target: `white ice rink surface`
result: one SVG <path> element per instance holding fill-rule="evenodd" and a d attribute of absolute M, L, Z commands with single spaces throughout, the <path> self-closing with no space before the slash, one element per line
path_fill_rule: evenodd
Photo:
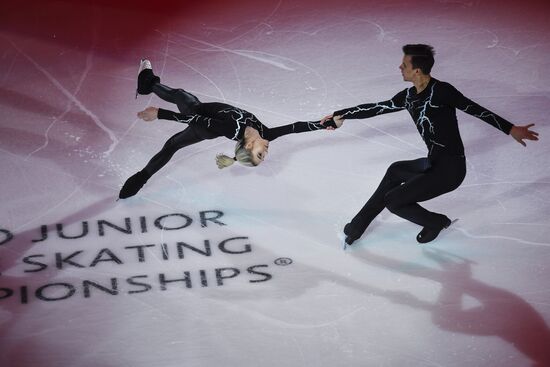
<path fill-rule="evenodd" d="M 0 30 L 0 171 L 0 367 L 275 366 L 550 366 L 550 176 L 548 132 L 550 28 L 545 22 L 549 7 L 541 3 L 482 1 L 326 1 L 280 0 L 193 4 L 188 2 L 158 6 L 127 1 L 116 7 L 106 2 L 8 2 Z M 125 179 L 140 169 L 182 125 L 170 121 L 142 122 L 135 113 L 149 105 L 176 109 L 152 95 L 133 98 L 138 60 L 145 55 L 166 84 L 187 89 L 204 101 L 224 101 L 249 110 L 269 127 L 319 118 L 339 108 L 388 99 L 407 86 L 398 70 L 405 43 L 431 43 L 437 52 L 432 76 L 451 83 L 465 95 L 516 124 L 535 123 L 541 139 L 525 147 L 484 122 L 458 111 L 459 123 L 468 161 L 466 179 L 459 189 L 424 204 L 428 209 L 461 219 L 431 244 L 420 247 L 414 239 L 420 228 L 384 210 L 362 238 L 344 253 L 341 247 L 341 230 L 371 195 L 391 162 L 425 156 L 426 149 L 407 111 L 364 120 L 347 120 L 342 129 L 289 135 L 272 142 L 266 162 L 256 169 L 236 165 L 220 171 L 213 160 L 218 152 L 232 153 L 234 143 L 222 137 L 183 149 L 131 199 L 114 202 Z"/>

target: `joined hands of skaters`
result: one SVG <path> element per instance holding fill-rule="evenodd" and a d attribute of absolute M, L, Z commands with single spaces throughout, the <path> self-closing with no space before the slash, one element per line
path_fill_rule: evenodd
<path fill-rule="evenodd" d="M 343 125 L 344 119 L 340 116 L 326 115 L 328 116 L 323 117 L 320 122 L 321 125 L 324 125 L 325 122 L 331 119 L 333 119 L 335 124 L 336 124 L 336 128 L 340 128 Z M 331 126 L 327 126 L 326 129 L 329 130 L 335 130 L 335 128 Z"/>
<path fill-rule="evenodd" d="M 156 120 L 158 117 L 158 113 L 159 109 L 156 107 L 147 107 L 146 109 L 137 113 L 137 117 L 143 120 L 148 122 Z"/>

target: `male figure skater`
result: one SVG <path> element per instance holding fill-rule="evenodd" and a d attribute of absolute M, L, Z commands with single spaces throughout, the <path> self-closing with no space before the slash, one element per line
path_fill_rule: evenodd
<path fill-rule="evenodd" d="M 429 211 L 417 204 L 457 189 L 462 182 L 466 173 L 464 150 L 458 127 L 456 113 L 457 108 L 480 119 L 511 136 L 522 145 L 527 146 L 523 140 L 538 140 L 538 133 L 528 129 L 535 125 L 516 126 L 467 98 L 450 84 L 433 78 L 430 74 L 434 61 L 434 51 L 431 46 L 422 44 L 403 45 L 404 56 L 400 68 L 404 81 L 412 82 L 414 86 L 400 92 L 390 100 L 376 103 L 368 103 L 337 111 L 322 120 L 333 118 L 340 123 L 345 119 L 361 119 L 406 109 L 411 116 L 428 149 L 427 157 L 406 161 L 399 161 L 390 165 L 378 188 L 359 212 L 344 228 L 345 242 L 350 245 L 362 235 L 370 223 L 385 207 L 393 213 L 423 227 L 416 238 L 419 243 L 426 243 L 435 239 L 443 228 L 447 228 L 452 222 L 447 216 Z"/>

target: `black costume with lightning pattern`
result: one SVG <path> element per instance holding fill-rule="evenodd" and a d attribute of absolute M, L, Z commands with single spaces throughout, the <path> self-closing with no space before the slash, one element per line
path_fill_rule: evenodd
<path fill-rule="evenodd" d="M 158 153 L 153 157 L 142 171 L 149 177 L 155 173 L 169 161 L 175 152 L 182 148 L 206 139 L 211 139 L 222 136 L 234 140 L 243 140 L 245 128 L 249 126 L 257 130 L 262 138 L 271 141 L 284 135 L 326 129 L 319 121 L 309 122 L 301 121 L 273 128 L 269 128 L 262 124 L 252 113 L 224 103 L 215 102 L 211 103 L 203 103 L 192 94 L 182 89 L 173 89 L 157 82 L 152 86 L 152 92 L 164 100 L 178 105 L 179 113 L 159 108 L 158 119 L 171 120 L 188 124 L 186 129 L 172 136 Z"/>
<path fill-rule="evenodd" d="M 428 149 L 427 157 L 408 161 L 395 162 L 388 169 L 378 188 L 359 212 L 346 227 L 345 231 L 352 242 L 361 236 L 371 222 L 385 207 L 396 215 L 429 229 L 439 230 L 449 225 L 450 221 L 447 216 L 429 211 L 417 204 L 456 189 L 462 182 L 466 173 L 464 147 L 460 136 L 456 114 L 456 108 L 482 120 L 509 135 L 513 124 L 467 98 L 450 84 L 431 78 L 425 89 L 418 94 L 415 87 L 403 90 L 387 101 L 363 104 L 334 112 L 333 116 L 341 116 L 346 119 L 360 119 L 403 110 L 408 111 Z"/>

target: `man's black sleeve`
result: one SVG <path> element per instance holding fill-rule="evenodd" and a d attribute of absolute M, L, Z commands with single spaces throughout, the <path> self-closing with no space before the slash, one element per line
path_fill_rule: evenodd
<path fill-rule="evenodd" d="M 362 104 L 355 107 L 334 111 L 333 116 L 341 116 L 346 119 L 362 119 L 384 114 L 403 110 L 405 107 L 406 96 L 407 90 L 403 90 L 391 99 L 383 102 Z"/>
<path fill-rule="evenodd" d="M 443 83 L 443 97 L 446 103 L 462 111 L 482 120 L 507 134 L 510 134 L 510 130 L 514 125 L 510 122 L 476 103 L 466 97 L 453 86 L 448 83 Z"/>

